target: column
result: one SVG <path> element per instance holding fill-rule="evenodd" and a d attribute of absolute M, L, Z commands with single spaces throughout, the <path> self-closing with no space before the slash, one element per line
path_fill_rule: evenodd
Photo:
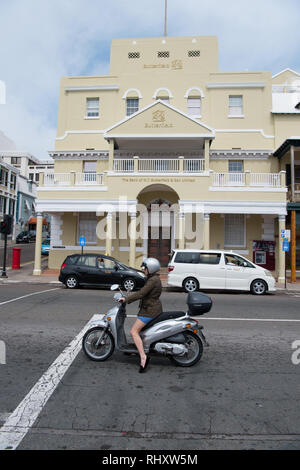
<path fill-rule="evenodd" d="M 204 154 L 205 162 L 205 166 L 204 170 L 207 171 L 209 171 L 209 140 L 207 139 L 205 139 L 204 146 Z"/>
<path fill-rule="evenodd" d="M 180 212 L 179 215 L 179 240 L 178 245 L 179 249 L 184 249 L 185 247 L 185 214 L 182 212 Z"/>
<path fill-rule="evenodd" d="M 109 162 L 108 167 L 109 171 L 113 171 L 114 153 L 114 140 L 112 139 L 110 139 L 109 144 Z"/>
<path fill-rule="evenodd" d="M 204 215 L 204 248 L 205 250 L 209 250 L 210 246 L 210 214 L 206 213 Z"/>
<path fill-rule="evenodd" d="M 42 230 L 43 214 L 41 213 L 37 213 L 36 237 L 35 250 L 35 258 L 33 275 L 41 275 L 41 254 L 42 234 Z"/>
<path fill-rule="evenodd" d="M 284 284 L 285 280 L 285 253 L 282 249 L 282 239 L 280 238 L 281 230 L 285 230 L 285 216 L 283 215 L 279 215 L 278 218 L 278 224 L 279 222 L 278 231 L 279 235 L 278 239 L 279 239 L 278 247 L 279 251 L 278 258 L 279 262 L 278 273 L 278 283 L 283 284 Z"/>
<path fill-rule="evenodd" d="M 130 228 L 129 232 L 130 242 L 129 264 L 130 267 L 135 267 L 136 246 L 136 212 L 130 212 L 129 215 L 131 220 L 130 221 Z"/>
<path fill-rule="evenodd" d="M 291 243 L 290 247 L 291 253 L 290 255 L 291 259 L 291 282 L 296 282 L 296 212 L 295 210 L 291 210 Z"/>
<path fill-rule="evenodd" d="M 108 212 L 106 218 L 106 253 L 104 253 L 108 256 L 111 256 L 112 252 L 112 212 Z"/>

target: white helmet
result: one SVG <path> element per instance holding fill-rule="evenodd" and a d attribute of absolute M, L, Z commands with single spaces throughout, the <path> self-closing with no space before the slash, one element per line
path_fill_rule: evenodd
<path fill-rule="evenodd" d="M 157 259 L 153 258 L 146 258 L 143 262 L 141 266 L 147 268 L 150 275 L 160 270 L 160 263 Z"/>

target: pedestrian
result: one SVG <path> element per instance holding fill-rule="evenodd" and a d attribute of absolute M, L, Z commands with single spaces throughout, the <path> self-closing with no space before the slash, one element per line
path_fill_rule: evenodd
<path fill-rule="evenodd" d="M 118 300 L 127 304 L 140 299 L 138 317 L 131 329 L 130 333 L 137 348 L 140 356 L 140 365 L 139 372 L 141 373 L 145 371 L 150 359 L 149 355 L 147 356 L 144 350 L 143 343 L 139 333 L 144 326 L 156 317 L 162 312 L 162 305 L 159 299 L 162 291 L 162 285 L 158 272 L 160 269 L 160 264 L 158 260 L 154 258 L 148 258 L 143 261 L 142 266 L 147 277 L 147 280 L 144 286 L 138 291 L 131 294 L 126 298 L 123 297 Z"/>

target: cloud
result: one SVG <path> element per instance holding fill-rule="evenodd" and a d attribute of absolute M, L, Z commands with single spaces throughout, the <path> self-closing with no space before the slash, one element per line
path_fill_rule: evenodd
<path fill-rule="evenodd" d="M 30 152 L 41 158 L 48 158 L 47 151 L 54 148 L 56 132 L 59 85 L 62 76 L 70 75 L 107 74 L 109 70 L 110 39 L 120 37 L 155 37 L 164 35 L 164 0 L 113 0 L 109 2 L 102 0 L 13 0 L 7 2 L 0 0 L 0 79 L 6 83 L 6 105 L 0 104 L 0 129 L 10 138 L 15 141 L 18 149 Z M 298 21 L 300 10 L 299 0 L 228 0 L 211 0 L 207 2 L 196 0 L 169 0 L 167 30 L 169 36 L 216 35 L 219 40 L 220 71 L 241 70 L 270 70 L 274 73 L 288 67 L 300 72 L 300 57 L 298 51 L 300 35 Z"/>

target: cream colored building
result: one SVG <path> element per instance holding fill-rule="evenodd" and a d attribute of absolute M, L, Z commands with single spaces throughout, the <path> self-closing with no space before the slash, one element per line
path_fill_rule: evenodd
<path fill-rule="evenodd" d="M 299 134 L 300 112 L 287 89 L 287 83 L 297 88 L 300 75 L 287 69 L 274 77 L 267 71 L 241 72 L 220 72 L 218 66 L 218 46 L 216 37 L 166 37 L 165 38 L 119 39 L 111 41 L 110 74 L 102 76 L 65 77 L 61 79 L 57 133 L 55 148 L 49 155 L 55 160 L 54 174 L 45 173 L 40 179 L 37 202 L 40 222 L 44 211 L 52 214 L 51 249 L 49 259 L 49 268 L 58 268 L 68 254 L 80 251 L 80 236 L 86 236 L 85 252 L 107 253 L 127 264 L 138 267 L 145 256 L 157 256 L 165 266 L 168 252 L 177 247 L 215 249 L 231 249 L 255 261 L 254 248 L 268 249 L 278 280 L 283 282 L 285 263 L 280 241 L 280 232 L 285 226 L 287 191 L 285 177 L 286 157 L 279 159 L 272 154 L 288 138 Z M 35 273 L 40 274 L 40 251 L 37 243 Z"/>

